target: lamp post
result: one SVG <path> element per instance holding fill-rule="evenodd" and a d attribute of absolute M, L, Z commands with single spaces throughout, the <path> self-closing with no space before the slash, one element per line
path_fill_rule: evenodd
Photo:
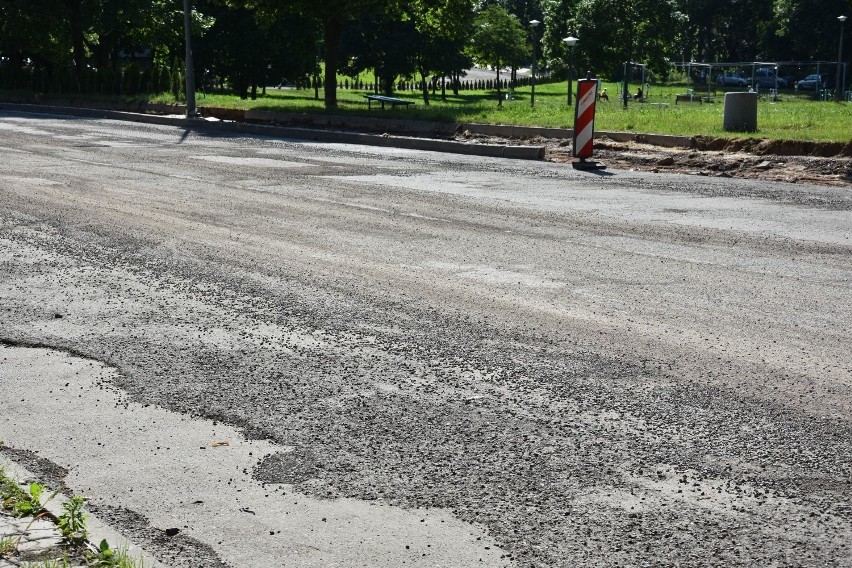
<path fill-rule="evenodd" d="M 536 31 L 537 27 L 541 22 L 537 20 L 533 19 L 529 23 L 532 28 L 533 45 L 532 56 L 531 92 L 531 106 L 535 107 L 535 87 L 536 65 L 536 56 L 537 38 Z"/>
<path fill-rule="evenodd" d="M 185 51 L 186 55 L 185 64 L 186 107 L 186 113 L 188 118 L 195 118 L 197 115 L 195 91 L 194 72 L 191 44 L 191 26 L 189 0 L 184 0 Z"/>
<path fill-rule="evenodd" d="M 578 43 L 579 39 L 570 35 L 563 39 L 567 47 L 568 57 L 567 82 L 568 82 L 567 91 L 567 104 L 570 108 L 572 104 L 572 71 L 573 63 L 572 59 L 573 53 L 573 47 Z"/>
<path fill-rule="evenodd" d="M 835 80 L 835 100 L 839 103 L 842 99 L 843 92 L 842 87 L 846 86 L 841 84 L 841 70 L 842 52 L 843 44 L 844 26 L 847 16 L 842 15 L 837 18 L 840 23 L 840 34 L 837 64 L 837 70 Z M 844 78 L 845 80 L 845 73 Z"/>

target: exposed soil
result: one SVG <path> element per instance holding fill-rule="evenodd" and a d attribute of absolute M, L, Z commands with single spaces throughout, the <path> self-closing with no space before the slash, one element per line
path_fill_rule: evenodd
<path fill-rule="evenodd" d="M 852 187 L 852 144 L 773 140 L 694 137 L 690 140 L 691 147 L 672 148 L 637 142 L 623 142 L 611 140 L 604 136 L 595 140 L 594 159 L 612 168 L 661 173 L 678 173 L 705 176 L 730 177 L 797 183 L 802 182 L 829 186 Z M 469 140 L 477 138 L 483 142 L 545 145 L 546 159 L 555 162 L 569 162 L 574 159 L 571 153 L 571 140 L 542 138 L 503 140 L 487 137 L 475 137 L 467 133 L 462 138 Z"/>

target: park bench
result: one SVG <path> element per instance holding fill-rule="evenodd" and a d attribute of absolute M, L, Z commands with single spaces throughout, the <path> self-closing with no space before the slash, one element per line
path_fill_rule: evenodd
<path fill-rule="evenodd" d="M 372 102 L 377 102 L 381 104 L 381 108 L 384 109 L 385 104 L 389 104 L 393 108 L 400 105 L 407 107 L 415 102 L 402 99 L 380 95 L 364 95 L 364 97 L 368 99 L 368 109 L 370 109 Z"/>
<path fill-rule="evenodd" d="M 685 94 L 675 94 L 675 105 L 682 101 L 685 102 L 693 102 L 700 103 L 704 102 L 702 97 L 691 93 Z"/>

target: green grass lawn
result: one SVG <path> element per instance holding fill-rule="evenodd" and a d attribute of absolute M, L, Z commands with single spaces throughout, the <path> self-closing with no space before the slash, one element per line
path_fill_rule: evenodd
<path fill-rule="evenodd" d="M 781 94 L 776 102 L 764 95 L 758 103 L 758 133 L 730 133 L 722 130 L 724 91 L 718 90 L 713 103 L 675 103 L 675 94 L 686 92 L 684 87 L 651 86 L 647 102 L 629 102 L 626 111 L 618 97 L 619 85 L 605 82 L 611 100 L 598 102 L 596 114 L 596 130 L 683 135 L 700 135 L 734 137 L 758 136 L 762 138 L 844 142 L 852 140 L 852 103 L 821 102 L 789 94 Z M 424 105 L 419 92 L 403 91 L 395 93 L 397 97 L 415 101 L 415 105 L 405 108 L 368 111 L 364 91 L 338 90 L 339 108 L 335 114 L 374 115 L 443 121 L 492 123 L 554 127 L 573 127 L 573 108 L 567 107 L 567 84 L 563 82 L 536 86 L 536 108 L 530 106 L 530 87 L 515 89 L 513 100 L 504 100 L 501 108 L 497 104 L 496 91 L 462 91 L 458 97 L 448 92 L 446 100 L 441 100 L 440 91 L 431 100 L 429 106 Z M 290 112 L 325 112 L 322 101 L 314 99 L 314 90 L 268 89 L 266 96 L 259 96 L 257 100 L 241 100 L 235 96 L 210 94 L 198 97 L 198 105 Z"/>
<path fill-rule="evenodd" d="M 624 131 L 692 136 L 697 135 L 728 137 L 757 137 L 775 139 L 846 142 L 852 140 L 852 103 L 823 102 L 796 96 L 792 93 L 781 94 L 776 102 L 763 95 L 758 103 L 758 131 L 754 133 L 730 133 L 722 130 L 724 92 L 719 90 L 711 103 L 675 103 L 675 95 L 686 91 L 685 87 L 667 86 L 651 86 L 646 102 L 629 102 L 626 110 L 618 99 L 619 85 L 604 82 L 611 100 L 598 102 L 596 114 L 596 129 L 600 131 Z M 394 96 L 414 101 L 415 105 L 403 108 L 367 111 L 366 91 L 338 89 L 339 108 L 332 113 L 342 115 L 375 116 L 455 122 L 476 122 L 550 127 L 572 127 L 574 109 L 567 106 L 567 84 L 562 82 L 536 85 L 536 108 L 530 106 L 530 87 L 516 89 L 512 100 L 504 100 L 498 108 L 496 91 L 461 91 L 458 97 L 448 91 L 445 101 L 441 99 L 439 90 L 426 107 L 417 91 L 397 91 Z M 242 100 L 230 94 L 198 94 L 197 103 L 202 106 L 293 112 L 325 113 L 321 89 L 317 100 L 313 89 L 270 89 L 255 100 Z M 169 94 L 152 98 L 150 102 L 175 103 Z M 630 91 L 634 93 L 638 85 L 631 85 Z M 40 95 L 41 100 L 50 100 L 49 96 Z"/>

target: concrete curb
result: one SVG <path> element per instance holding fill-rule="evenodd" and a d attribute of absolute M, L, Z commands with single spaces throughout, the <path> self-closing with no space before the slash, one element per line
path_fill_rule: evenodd
<path fill-rule="evenodd" d="M 130 556 L 141 561 L 145 568 L 168 568 L 139 546 L 132 543 L 128 539 L 99 519 L 87 510 L 87 526 L 89 533 L 89 542 L 96 545 L 105 539 L 109 543 L 111 548 L 118 550 L 126 550 Z M 5 456 L 0 455 L 0 465 L 9 477 L 20 482 L 37 482 L 40 478 L 28 470 Z M 59 492 L 52 500 L 45 504 L 44 508 L 57 518 L 63 513 L 62 505 L 70 500 L 63 494 Z"/>
<path fill-rule="evenodd" d="M 569 139 L 573 137 L 573 128 L 560 128 L 534 127 L 511 125 L 498 125 L 471 123 L 465 123 L 460 126 L 461 131 L 467 131 L 473 134 L 518 138 L 530 138 L 539 137 L 551 139 Z M 596 138 L 604 137 L 619 142 L 634 142 L 650 144 L 665 147 L 683 147 L 688 148 L 692 146 L 691 138 L 686 136 L 680 136 L 612 131 L 595 131 Z"/>
<path fill-rule="evenodd" d="M 200 129 L 231 133 L 240 133 L 332 143 L 345 143 L 462 154 L 489 157 L 530 160 L 542 160 L 546 149 L 542 146 L 511 146 L 487 144 L 472 144 L 446 140 L 360 133 L 348 131 L 311 129 L 312 128 L 277 126 L 221 121 L 215 122 L 172 116 L 153 115 L 112 110 L 25 104 L 0 103 L 0 110 L 39 113 L 54 113 L 93 118 L 101 118 L 181 127 L 191 129 Z"/>

